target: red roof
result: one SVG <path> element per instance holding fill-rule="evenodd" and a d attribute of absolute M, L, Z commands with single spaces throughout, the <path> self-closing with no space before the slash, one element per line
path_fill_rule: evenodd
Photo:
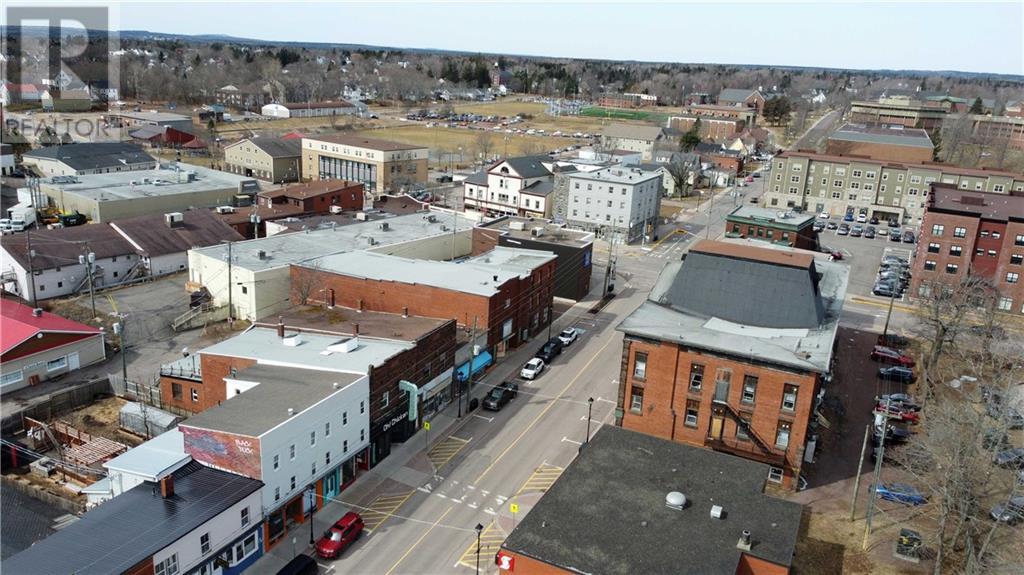
<path fill-rule="evenodd" d="M 305 135 L 296 131 L 294 131 L 284 135 L 279 138 L 283 140 L 300 139 L 306 137 Z"/>
<path fill-rule="evenodd" d="M 99 329 L 67 319 L 45 311 L 39 317 L 33 316 L 33 308 L 6 299 L 0 301 L 0 353 L 6 353 L 37 334 L 43 332 L 54 332 L 88 334 L 102 333 Z"/>
<path fill-rule="evenodd" d="M 207 146 L 200 138 L 195 138 L 183 144 L 182 148 L 193 149 L 200 149 L 207 148 Z"/>

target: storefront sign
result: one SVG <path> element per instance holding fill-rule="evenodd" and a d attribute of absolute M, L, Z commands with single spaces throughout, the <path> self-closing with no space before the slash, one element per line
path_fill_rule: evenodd
<path fill-rule="evenodd" d="M 396 415 L 382 425 L 381 430 L 383 432 L 387 432 L 390 428 L 404 420 L 407 419 L 407 415 L 404 413 Z"/>

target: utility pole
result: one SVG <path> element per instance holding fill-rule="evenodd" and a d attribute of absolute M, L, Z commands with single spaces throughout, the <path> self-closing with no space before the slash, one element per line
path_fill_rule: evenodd
<path fill-rule="evenodd" d="M 232 271 L 233 262 L 232 253 L 232 241 L 227 241 L 228 249 L 228 298 L 229 310 L 228 319 L 229 327 L 233 325 L 234 316 L 233 309 L 233 294 Z"/>
<path fill-rule="evenodd" d="M 868 496 L 868 506 L 866 516 L 866 523 L 862 549 L 866 549 L 871 528 L 872 518 L 875 506 L 874 502 L 877 489 L 879 485 L 881 469 L 885 450 L 885 441 L 888 430 L 888 415 L 891 404 L 891 397 L 886 399 L 885 408 L 885 413 L 883 417 L 883 426 L 881 430 L 881 435 L 879 443 L 879 450 L 876 457 L 873 486 Z"/>
<path fill-rule="evenodd" d="M 94 272 L 95 254 L 91 251 L 79 256 L 79 263 L 85 265 L 86 269 L 90 295 L 92 315 L 93 319 L 97 317 L 95 303 L 94 278 Z"/>
<path fill-rule="evenodd" d="M 887 339 L 889 325 L 894 305 L 895 298 L 898 291 L 898 279 L 897 284 L 892 291 L 890 296 L 890 300 L 887 312 L 886 319 L 883 331 L 883 341 Z"/>
<path fill-rule="evenodd" d="M 474 316 L 473 328 L 471 333 L 470 350 L 470 355 L 471 353 L 468 369 L 468 375 L 466 389 L 467 398 L 466 400 L 467 414 L 469 410 L 469 401 L 471 393 L 474 371 L 474 362 L 476 355 L 475 351 L 476 347 L 475 340 L 476 342 L 477 316 Z"/>
<path fill-rule="evenodd" d="M 862 447 L 860 459 L 859 458 L 857 473 L 855 477 L 855 483 L 853 493 L 853 499 L 851 505 L 850 521 L 853 521 L 855 517 L 855 511 L 857 502 L 863 463 L 871 428 L 870 424 L 866 426 Z"/>
<path fill-rule="evenodd" d="M 127 347 L 125 321 L 125 315 L 123 314 L 119 317 L 120 321 L 113 326 L 115 334 L 119 336 L 120 340 L 122 367 L 122 375 L 126 386 L 128 381 L 127 374 L 127 368 L 126 359 Z"/>
<path fill-rule="evenodd" d="M 31 289 L 31 301 L 33 308 L 37 307 L 36 289 L 36 285 L 34 277 L 34 269 L 33 260 L 35 253 L 31 246 L 31 230 L 25 230 L 26 238 L 29 268 L 28 271 Z"/>
<path fill-rule="evenodd" d="M 714 206 L 714 202 L 715 196 L 713 188 L 709 190 L 710 194 L 710 201 L 707 213 L 706 239 L 709 239 L 710 235 L 710 231 L 711 223 L 712 213 Z"/>

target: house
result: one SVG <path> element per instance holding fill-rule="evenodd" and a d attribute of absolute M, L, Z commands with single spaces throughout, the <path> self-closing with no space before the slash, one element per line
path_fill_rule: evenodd
<path fill-rule="evenodd" d="M 63 318 L 55 314 L 21 304 L 9 298 L 1 298 L 0 306 L 0 391 L 7 393 L 57 377 L 106 359 L 103 331 L 99 329 Z"/>
<path fill-rule="evenodd" d="M 344 100 L 332 101 L 297 103 L 276 103 L 264 105 L 261 109 L 261 115 L 273 118 L 293 118 L 338 116 L 355 114 L 359 112 L 358 107 L 352 103 Z"/>
<path fill-rule="evenodd" d="M 271 89 L 269 83 L 262 86 L 255 83 L 238 87 L 232 85 L 227 85 L 216 90 L 214 94 L 216 103 L 238 109 L 249 111 L 259 110 L 271 101 Z"/>
<path fill-rule="evenodd" d="M 705 142 L 701 142 L 694 148 L 694 152 L 700 155 L 702 162 L 713 165 L 717 169 L 728 174 L 733 177 L 742 173 L 744 165 L 745 150 L 745 146 L 740 146 L 740 150 L 730 149 L 720 144 L 714 144 Z"/>
<path fill-rule="evenodd" d="M 817 399 L 832 370 L 835 341 L 849 274 L 848 266 L 826 260 L 823 254 L 780 247 L 756 247 L 754 241 L 722 242 L 703 240 L 694 245 L 683 260 L 667 264 L 647 299 L 616 328 L 624 334 L 615 425 L 659 437 L 727 453 L 768 464 L 768 480 L 795 491 L 804 460 L 816 447 L 809 429 Z"/>
<path fill-rule="evenodd" d="M 916 250 L 910 292 L 914 297 L 927 298 L 943 288 L 957 285 L 970 275 L 986 278 L 994 289 L 998 311 L 1024 315 L 1024 284 L 1020 281 L 1024 272 L 1024 196 L 1000 194 L 973 190 L 951 184 L 935 182 L 931 184 Z"/>
<path fill-rule="evenodd" d="M 624 234 L 626 243 L 655 234 L 663 187 L 661 174 L 634 167 L 625 168 L 613 167 L 590 172 L 577 172 L 569 175 L 570 184 L 567 223 L 571 227 L 592 232 L 598 232 L 607 237 Z"/>
<path fill-rule="evenodd" d="M 754 239 L 807 250 L 816 250 L 818 246 L 818 235 L 812 229 L 817 214 L 807 213 L 782 212 L 749 205 L 741 205 L 726 216 L 726 237 Z"/>
<path fill-rule="evenodd" d="M 872 159 L 899 162 L 919 163 L 933 161 L 934 146 L 927 131 L 919 128 L 907 128 L 900 124 L 847 123 L 828 136 L 825 153 L 832 155 L 864 156 Z"/>
<path fill-rule="evenodd" d="M 309 531 L 305 524 L 327 499 L 335 497 L 355 480 L 357 469 L 366 469 L 369 449 L 368 378 L 365 374 L 320 371 L 276 365 L 256 364 L 228 375 L 229 399 L 186 420 L 177 426 L 184 436 L 184 450 L 197 462 L 228 471 L 240 480 L 259 478 L 256 505 L 250 512 L 254 518 L 265 518 L 265 528 L 259 532 L 265 550 L 271 550 L 291 533 L 307 535 Z M 281 346 L 302 346 L 303 335 L 294 335 L 277 343 Z M 122 496 L 99 508 L 122 500 Z M 338 348 L 348 345 L 343 341 L 338 341 Z"/>
<path fill-rule="evenodd" d="M 292 182 L 301 180 L 300 164 L 301 152 L 301 141 L 297 139 L 267 138 L 260 137 L 243 139 L 223 147 L 225 168 L 229 172 L 274 183 Z"/>
<path fill-rule="evenodd" d="M 42 177 L 65 176 L 74 176 L 156 169 L 157 161 L 138 145 L 118 142 L 94 142 L 52 146 L 33 150 L 22 155 L 23 164 L 33 167 Z"/>
<path fill-rule="evenodd" d="M 162 479 L 188 464 L 192 459 L 184 450 L 184 441 L 182 433 L 175 428 L 153 438 L 101 464 L 107 471 L 107 476 L 89 487 L 87 507 L 93 507 L 120 495 L 145 482 L 158 483 Z"/>
<path fill-rule="evenodd" d="M 189 210 L 179 213 L 146 215 L 111 221 L 108 225 L 129 242 L 140 259 L 146 276 L 157 277 L 186 270 L 188 262 L 187 253 L 190 249 L 220 244 L 224 242 L 241 240 L 245 238 L 222 221 L 214 214 L 205 210 Z"/>
<path fill-rule="evenodd" d="M 550 216 L 552 207 L 549 197 L 554 190 L 553 182 L 554 176 L 547 158 L 536 156 L 525 156 L 500 160 L 483 170 L 467 177 L 463 182 L 465 207 L 492 216 L 531 216 L 544 218 Z"/>
<path fill-rule="evenodd" d="M 263 527 L 260 504 L 261 481 L 215 469 L 192 462 L 174 471 L 157 482 L 144 482 L 84 514 L 80 519 L 22 552 L 4 560 L 4 572 L 9 573 L 103 575 L 153 573 L 165 575 L 176 573 L 213 573 L 215 569 L 224 575 L 238 575 L 262 555 Z"/>
<path fill-rule="evenodd" d="M 610 124 L 603 129 L 601 137 L 601 147 L 606 150 L 625 150 L 642 153 L 642 161 L 651 161 L 655 143 L 662 141 L 666 138 L 664 129 L 657 126 L 634 125 L 628 124 Z"/>
<path fill-rule="evenodd" d="M 756 89 L 747 89 L 725 88 L 719 94 L 717 102 L 718 106 L 727 106 L 752 108 L 756 110 L 759 115 L 762 111 L 765 103 L 768 98 L 760 91 Z"/>
<path fill-rule="evenodd" d="M 524 573 L 610 575 L 630 575 L 638 573 L 696 573 L 750 575 L 777 575 L 790 573 L 801 525 L 802 505 L 765 494 L 768 466 L 611 426 L 602 426 L 582 447 L 579 454 L 544 493 L 502 543 L 495 559 L 501 575 Z"/>
<path fill-rule="evenodd" d="M 479 256 L 498 247 L 518 248 L 551 252 L 557 255 L 553 280 L 554 297 L 578 301 L 589 295 L 593 268 L 593 234 L 569 229 L 564 226 L 540 219 L 527 217 L 505 216 L 482 223 L 473 230 L 473 246 L 472 255 Z"/>
<path fill-rule="evenodd" d="M 302 176 L 306 180 L 342 179 L 363 183 L 367 191 L 377 196 L 398 191 L 405 191 L 427 183 L 429 150 L 425 147 L 353 135 L 306 136 L 302 140 Z"/>
<path fill-rule="evenodd" d="M 498 354 L 520 346 L 545 329 L 551 320 L 554 275 L 556 255 L 552 252 L 499 247 L 460 262 L 424 260 L 360 251 L 341 253 L 293 264 L 291 270 L 292 304 L 311 302 L 376 311 L 455 320 L 460 327 L 486 334 L 486 346 Z M 308 286 L 315 286 L 318 293 L 302 293 L 309 290 Z"/>

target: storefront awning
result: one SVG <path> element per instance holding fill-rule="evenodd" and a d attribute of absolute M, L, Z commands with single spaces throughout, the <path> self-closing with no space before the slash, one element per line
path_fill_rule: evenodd
<path fill-rule="evenodd" d="M 479 372 L 493 363 L 493 358 L 488 351 L 482 351 L 481 353 L 472 359 L 472 372 L 475 376 Z M 469 378 L 469 370 L 470 362 L 466 362 L 457 368 L 457 379 L 464 381 Z"/>

